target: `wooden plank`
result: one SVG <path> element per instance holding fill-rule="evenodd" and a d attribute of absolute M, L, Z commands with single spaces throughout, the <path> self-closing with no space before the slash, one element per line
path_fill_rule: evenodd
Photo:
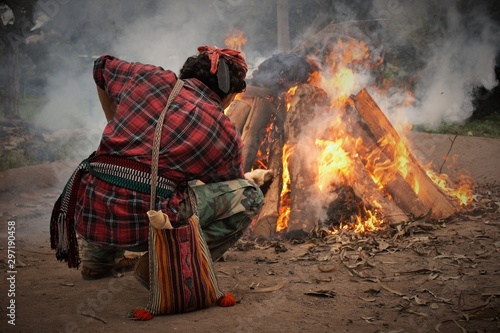
<path fill-rule="evenodd" d="M 279 216 L 279 198 L 281 189 L 279 177 L 275 177 L 269 188 L 269 189 L 265 195 L 265 198 L 263 206 L 259 214 L 255 220 L 255 225 L 252 231 L 252 238 L 265 238 L 267 239 L 276 234 L 276 226 L 277 220 Z"/>
<path fill-rule="evenodd" d="M 382 192 L 375 183 L 364 166 L 359 157 L 353 157 L 352 159 L 354 164 L 352 170 L 355 175 L 355 179 L 351 185 L 357 197 L 361 199 L 366 207 L 372 207 L 382 215 L 384 222 L 389 223 L 408 221 L 409 219 L 406 213 L 394 202 L 388 199 Z"/>
<path fill-rule="evenodd" d="M 251 105 L 246 102 L 242 100 L 234 100 L 231 104 L 225 111 L 225 113 L 229 118 L 239 132 L 242 133 L 244 126 L 246 122 L 251 109 Z"/>
<path fill-rule="evenodd" d="M 426 206 L 431 208 L 433 217 L 439 219 L 446 218 L 456 213 L 458 209 L 456 204 L 432 182 L 418 162 L 408 149 L 409 153 L 407 166 L 409 170 L 404 177 L 406 181 L 413 189 Z M 355 106 L 364 122 L 367 126 L 378 143 L 382 138 L 387 138 L 389 142 L 393 142 L 402 143 L 400 136 L 376 103 L 364 88 L 357 95 L 352 97 L 354 101 Z M 395 160 L 394 151 L 394 146 L 383 150 L 386 156 L 393 161 Z"/>
<path fill-rule="evenodd" d="M 252 98 L 256 96 L 264 98 L 274 98 L 276 94 L 276 90 L 267 88 L 249 85 L 245 88 L 245 92 L 240 95 L 244 99 L 248 98 Z"/>
<path fill-rule="evenodd" d="M 291 209 L 288 223 L 287 232 L 300 230 L 301 231 L 308 232 L 316 226 L 319 217 L 317 207 L 313 206 L 309 200 L 318 192 L 315 182 L 315 171 L 306 161 L 307 148 L 295 146 L 297 147 L 289 159 L 288 163 L 290 178 L 290 205 Z"/>
<path fill-rule="evenodd" d="M 413 190 L 400 173 L 388 171 L 390 175 L 381 181 L 385 191 L 389 194 L 394 202 L 405 212 L 416 218 L 425 215 L 429 213 L 429 209 Z M 392 161 L 387 157 L 381 149 L 377 148 L 377 142 L 365 127 L 367 126 L 362 126 L 359 121 L 350 122 L 352 136 L 362 139 L 363 144 L 357 145 L 356 150 L 365 167 L 370 173 L 375 166 L 373 160 L 376 156 L 376 163 L 378 166 L 383 165 L 393 165 Z M 348 112 L 349 116 L 359 120 L 360 115 L 355 108 L 350 108 Z M 373 155 L 374 150 L 377 150 Z"/>
<path fill-rule="evenodd" d="M 243 151 L 243 160 L 244 158 L 243 167 L 245 172 L 251 171 L 254 162 L 258 151 L 265 136 L 267 128 L 269 124 L 271 116 L 275 111 L 275 106 L 263 98 L 255 96 L 253 100 L 252 106 L 243 129 L 242 131 Z"/>
<path fill-rule="evenodd" d="M 308 201 L 317 190 L 315 183 L 316 170 L 311 165 L 306 157 L 310 152 L 308 147 L 302 147 L 300 141 L 302 131 L 307 129 L 307 125 L 314 118 L 311 113 L 317 105 L 326 105 L 326 93 L 318 88 L 310 84 L 302 84 L 296 89 L 286 116 L 286 120 L 284 125 L 285 135 L 285 140 L 294 150 L 288 160 L 288 169 L 290 177 L 290 203 L 291 209 L 288 223 L 287 232 L 300 230 L 308 232 L 316 226 L 318 219 L 318 212 L 317 208 L 312 206 Z"/>
<path fill-rule="evenodd" d="M 270 238 L 276 234 L 276 227 L 279 214 L 280 195 L 282 187 L 282 158 L 284 141 L 283 136 L 283 117 L 277 117 L 275 120 L 275 126 L 282 130 L 274 134 L 275 136 L 274 141 L 270 143 L 269 156 L 267 169 L 274 171 L 274 179 L 269 188 L 265 194 L 265 198 L 263 206 L 258 216 L 257 216 L 255 225 L 252 232 L 252 237 L 257 238 Z"/>

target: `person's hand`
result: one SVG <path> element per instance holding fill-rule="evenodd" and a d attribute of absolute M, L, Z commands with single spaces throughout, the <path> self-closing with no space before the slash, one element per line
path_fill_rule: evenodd
<path fill-rule="evenodd" d="M 245 178 L 254 182 L 260 187 L 261 186 L 266 182 L 274 178 L 274 170 L 256 169 L 249 172 L 245 173 Z"/>

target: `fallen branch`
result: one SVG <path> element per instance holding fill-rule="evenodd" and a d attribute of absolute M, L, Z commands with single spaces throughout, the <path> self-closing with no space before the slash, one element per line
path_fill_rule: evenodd
<path fill-rule="evenodd" d="M 100 317 L 84 312 L 78 312 L 78 314 L 95 319 L 96 320 L 103 322 L 105 324 L 107 324 L 107 321 L 104 319 Z"/>
<path fill-rule="evenodd" d="M 276 291 L 282 288 L 286 285 L 286 282 L 282 282 L 274 286 L 263 288 L 257 288 L 249 290 L 245 290 L 245 292 L 257 293 L 261 293 L 270 292 Z"/>
<path fill-rule="evenodd" d="M 379 280 L 377 280 L 378 285 L 382 288 L 391 293 L 395 294 L 399 296 L 404 296 L 405 294 L 399 291 L 392 289 L 385 285 Z"/>
<path fill-rule="evenodd" d="M 445 163 L 447 162 L 449 154 L 451 151 L 454 143 L 458 135 L 457 133 L 454 138 L 451 140 L 451 144 L 449 149 L 439 170 L 440 175 L 441 173 Z"/>

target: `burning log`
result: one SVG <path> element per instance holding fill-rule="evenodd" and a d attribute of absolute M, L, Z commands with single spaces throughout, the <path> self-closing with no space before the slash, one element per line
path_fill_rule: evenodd
<path fill-rule="evenodd" d="M 287 231 L 294 231 L 298 230 L 307 231 L 317 224 L 318 219 L 317 210 L 309 201 L 314 190 L 316 174 L 313 168 L 308 163 L 304 163 L 307 159 L 305 155 L 307 151 L 296 148 L 289 158 L 288 165 L 290 184 L 290 193 L 289 197 L 291 210 L 287 227 Z M 324 105 L 328 99 L 326 93 L 322 90 L 312 85 L 304 84 L 297 88 L 292 99 L 285 123 L 285 137 L 289 145 L 293 147 L 300 146 L 300 142 L 301 132 L 305 130 L 308 124 L 314 117 L 315 106 Z"/>
<path fill-rule="evenodd" d="M 307 232 L 316 225 L 319 217 L 314 205 L 309 201 L 312 197 L 312 193 L 314 193 L 315 181 L 315 173 L 311 170 L 311 166 L 302 162 L 305 160 L 303 151 L 297 149 L 291 156 L 288 164 L 290 176 L 290 186 L 289 203 L 291 207 L 287 229 L 287 232 L 300 230 Z"/>
<path fill-rule="evenodd" d="M 236 100 L 226 109 L 226 114 L 239 132 L 242 133 L 249 114 L 251 109 L 251 105 L 246 102 L 242 100 Z"/>
<path fill-rule="evenodd" d="M 266 134 L 266 130 L 269 124 L 272 115 L 276 112 L 273 104 L 261 97 L 255 96 L 252 103 L 249 113 L 242 131 L 243 151 L 243 156 L 244 162 L 243 166 L 245 173 L 251 170 L 261 144 Z"/>
<path fill-rule="evenodd" d="M 404 147 L 407 152 L 407 172 L 404 178 L 412 188 L 425 205 L 428 210 L 432 208 L 432 216 L 437 219 L 447 218 L 457 212 L 457 208 L 453 201 L 449 198 L 433 183 L 408 149 Z M 403 142 L 398 134 L 384 114 L 366 90 L 361 90 L 353 99 L 357 110 L 377 142 L 386 139 L 389 147 L 383 150 L 385 155 L 394 162 L 395 158 L 394 152 L 396 151 L 395 144 L 403 144 Z"/>
<path fill-rule="evenodd" d="M 265 197 L 264 204 L 256 220 L 252 235 L 257 238 L 261 237 L 266 238 L 275 233 L 277 221 L 279 217 L 279 200 L 282 182 L 280 176 L 277 171 L 281 170 L 281 161 L 283 146 L 283 140 L 282 136 L 274 140 L 269 151 L 269 169 L 275 171 L 275 177 L 265 193 Z"/>
<path fill-rule="evenodd" d="M 261 97 L 267 99 L 273 99 L 276 97 L 277 91 L 274 89 L 267 88 L 249 85 L 248 84 L 246 88 L 244 94 L 242 94 L 243 99 L 248 98 L 252 98 L 255 96 Z"/>
<path fill-rule="evenodd" d="M 272 182 L 267 189 L 263 189 L 265 196 L 264 204 L 257 218 L 252 235 L 257 238 L 267 238 L 271 235 L 275 234 L 278 219 L 280 214 L 279 209 L 280 204 L 279 200 L 282 187 L 282 180 L 281 176 L 284 141 L 284 134 L 283 127 L 286 116 L 286 111 L 281 107 L 276 110 L 277 114 L 273 121 L 273 126 L 268 134 L 268 145 L 267 149 L 261 148 L 267 152 L 268 159 L 265 165 L 258 165 L 255 167 L 266 167 L 270 170 L 274 171 L 275 176 Z M 257 162 L 262 164 L 262 161 Z"/>
<path fill-rule="evenodd" d="M 300 135 L 309 122 L 314 118 L 314 113 L 315 107 L 326 105 L 328 98 L 327 94 L 321 89 L 309 84 L 303 84 L 297 88 L 293 96 L 287 116 L 285 127 L 285 139 L 292 145 L 298 144 L 300 140 Z"/>
<path fill-rule="evenodd" d="M 378 204 L 378 207 L 373 207 L 375 211 L 380 212 L 384 220 L 388 222 L 399 222 L 408 220 L 408 216 L 397 204 L 386 197 L 374 182 L 363 164 L 359 158 L 353 158 L 354 165 L 352 170 L 355 174 L 355 180 L 352 185 L 355 193 L 363 202 L 365 207 L 369 208 L 374 205 L 373 203 Z"/>
<path fill-rule="evenodd" d="M 382 183 L 384 188 L 398 206 L 405 212 L 415 217 L 420 217 L 425 215 L 430 211 L 399 172 L 394 173 L 388 172 L 386 169 L 382 171 L 390 174 Z M 358 148 L 357 151 L 365 167 L 376 170 L 376 166 L 370 165 L 370 161 L 369 154 L 375 151 L 377 155 L 377 164 L 382 166 L 393 165 L 393 163 L 382 151 L 378 146 L 376 141 L 367 128 L 362 123 L 359 118 L 359 114 L 355 108 L 350 108 L 349 114 L 353 116 L 357 121 L 351 123 L 352 133 L 354 136 L 362 139 L 364 149 Z M 357 112 L 357 117 L 353 114 Z"/>
<path fill-rule="evenodd" d="M 278 200 L 280 193 L 280 181 L 278 177 L 276 177 L 271 184 L 265 196 L 264 204 L 259 215 L 258 216 L 255 221 L 255 225 L 253 227 L 252 236 L 256 238 L 268 238 L 276 232 L 276 223 L 279 217 L 279 204 Z"/>

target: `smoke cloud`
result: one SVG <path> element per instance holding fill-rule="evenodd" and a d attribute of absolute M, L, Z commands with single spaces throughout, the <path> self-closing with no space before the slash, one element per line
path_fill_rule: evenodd
<path fill-rule="evenodd" d="M 397 106 L 404 96 L 398 95 L 383 95 L 377 94 L 376 99 L 383 109 L 393 121 L 405 120 L 412 124 L 422 124 L 432 127 L 448 122 L 462 122 L 471 116 L 473 112 L 474 89 L 482 86 L 489 91 L 498 84 L 495 75 L 495 59 L 500 50 L 500 34 L 498 34 L 498 22 L 494 22 L 490 17 L 485 2 L 472 3 L 461 1 L 447 1 L 443 2 L 429 1 L 411 2 L 410 1 L 376 1 L 376 8 L 387 14 L 388 21 L 384 26 L 383 35 L 385 40 L 392 41 L 392 45 L 410 48 L 413 52 L 411 59 L 422 66 L 412 74 L 414 100 L 414 105 L 401 107 Z"/>
<path fill-rule="evenodd" d="M 155 64 L 178 73 L 186 58 L 197 53 L 197 46 L 202 45 L 211 45 L 224 46 L 225 35 L 233 28 L 240 28 L 247 36 L 251 36 L 257 23 L 240 20 L 247 10 L 241 0 L 227 0 L 167 2 L 150 0 L 127 2 L 112 0 L 103 5 L 102 1 L 87 1 L 83 4 L 77 1 L 40 0 L 38 4 L 38 15 L 43 24 L 39 29 L 45 43 L 50 44 L 49 56 L 52 66 L 45 90 L 48 102 L 40 112 L 35 121 L 38 126 L 51 130 L 67 128 L 88 128 L 94 147 L 98 142 L 99 135 L 105 125 L 105 120 L 97 98 L 96 89 L 92 77 L 93 61 L 100 55 L 111 54 L 128 61 Z M 248 46 L 258 49 L 254 44 L 259 40 L 251 37 Z M 254 57 L 256 53 L 245 49 L 248 58 Z M 261 7 L 270 7 L 267 3 Z M 240 11 L 241 16 L 235 16 Z"/>
<path fill-rule="evenodd" d="M 92 76 L 93 60 L 101 54 L 113 54 L 126 60 L 154 64 L 177 72 L 186 58 L 196 53 L 197 46 L 207 44 L 222 46 L 227 33 L 234 28 L 242 30 L 248 37 L 248 42 L 243 48 L 252 71 L 263 60 L 277 53 L 274 35 L 276 27 L 276 10 L 274 1 L 255 1 L 229 0 L 166 2 L 151 0 L 128 2 L 112 0 L 104 4 L 100 1 L 87 1 L 83 4 L 77 1 L 40 0 L 38 12 L 49 19 L 42 27 L 45 39 L 51 43 L 49 55 L 57 65 L 52 69 L 46 89 L 48 101 L 36 120 L 38 125 L 53 130 L 64 128 L 87 128 L 89 135 L 89 151 L 97 146 L 105 120 L 99 105 Z M 474 87 L 481 86 L 491 89 L 497 85 L 494 73 L 495 57 L 499 50 L 500 40 L 496 23 L 491 20 L 485 7 L 474 5 L 468 10 L 459 9 L 460 1 L 420 1 L 416 2 L 388 0 L 334 2 L 325 7 L 324 2 L 309 2 L 289 0 L 291 18 L 299 12 L 312 18 L 311 25 L 316 24 L 318 18 L 333 22 L 384 19 L 371 33 L 373 45 L 383 44 L 387 55 L 406 48 L 409 56 L 405 67 L 394 70 L 410 79 L 416 103 L 412 106 L 401 106 L 401 91 L 408 86 L 381 94 L 366 86 L 392 121 L 402 117 L 414 124 L 436 125 L 444 121 L 463 121 L 473 113 L 472 96 Z M 308 38 L 309 27 L 302 25 L 304 31 L 295 31 L 292 37 L 292 47 Z M 375 82 L 363 73 L 361 88 Z M 326 15 L 325 8 L 330 10 Z"/>

